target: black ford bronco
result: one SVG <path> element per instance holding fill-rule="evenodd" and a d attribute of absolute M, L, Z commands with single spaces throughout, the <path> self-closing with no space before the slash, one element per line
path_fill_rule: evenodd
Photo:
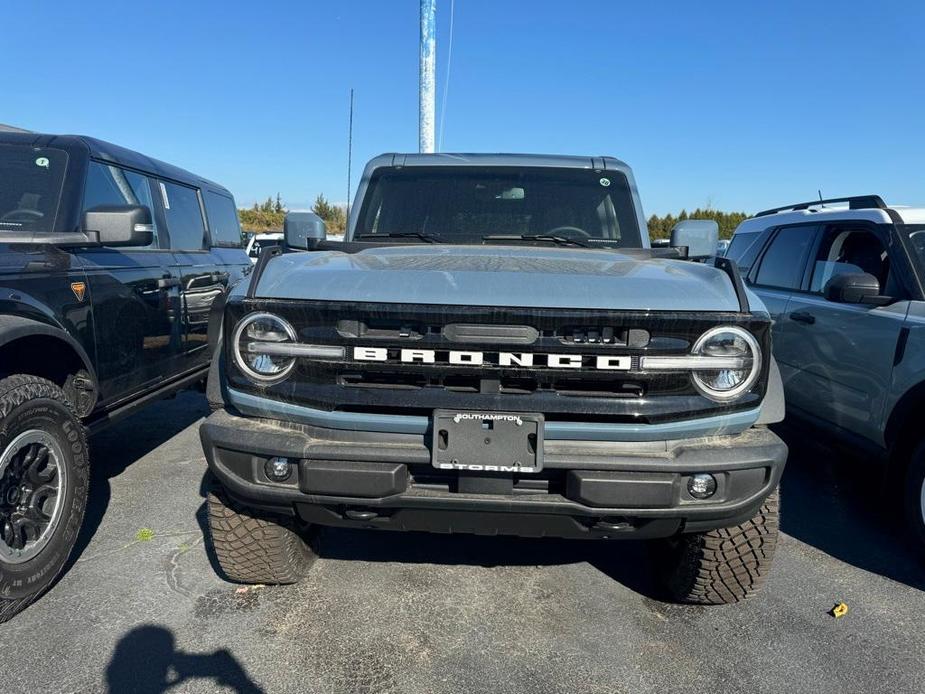
<path fill-rule="evenodd" d="M 89 482 L 86 434 L 152 400 L 204 380 L 209 365 L 208 324 L 213 301 L 252 267 L 243 251 L 234 200 L 226 189 L 182 170 L 92 138 L 46 135 L 3 129 L 0 133 L 0 623 L 22 609 L 53 581 L 66 562 L 82 523 Z"/>
<path fill-rule="evenodd" d="M 652 249 L 631 170 L 616 159 L 517 155 L 385 155 L 372 161 L 365 170 L 344 243 L 328 242 L 315 218 L 293 215 L 286 220 L 285 249 L 261 254 L 251 279 L 232 289 L 225 306 L 220 348 L 214 359 L 207 393 L 217 410 L 199 430 L 215 484 L 209 499 L 210 534 L 219 563 L 229 577 L 242 582 L 287 583 L 303 576 L 315 558 L 306 532 L 317 526 L 601 539 L 658 539 L 664 579 L 673 599 L 713 604 L 739 601 L 758 589 L 769 570 L 778 535 L 778 485 L 788 450 L 766 425 L 783 418 L 782 384 L 771 354 L 770 319 L 760 300 L 744 286 L 732 262 L 714 258 L 718 230 L 712 222 L 692 222 L 676 230 L 673 248 Z"/>

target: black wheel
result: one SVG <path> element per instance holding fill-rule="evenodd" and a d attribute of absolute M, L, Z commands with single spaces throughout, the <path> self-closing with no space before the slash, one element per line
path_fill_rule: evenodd
<path fill-rule="evenodd" d="M 914 534 L 925 548 L 925 439 L 914 449 L 907 473 L 905 486 L 906 492 L 906 515 L 911 528 Z"/>
<path fill-rule="evenodd" d="M 6 621 L 36 599 L 55 579 L 65 564 L 76 541 L 85 510 L 89 484 L 88 451 L 84 429 L 63 391 L 50 381 L 30 375 L 16 375 L 0 380 L 0 623 Z"/>
<path fill-rule="evenodd" d="M 220 567 L 228 579 L 236 582 L 252 584 L 289 584 L 297 582 L 306 575 L 317 557 L 308 543 L 298 532 L 293 519 L 267 514 L 247 508 L 230 499 L 219 483 L 213 482 L 207 499 L 209 526 L 212 544 Z"/>
<path fill-rule="evenodd" d="M 771 566 L 779 535 L 779 493 L 776 489 L 753 518 L 740 525 L 697 534 L 683 535 L 670 541 L 664 557 L 663 576 L 671 598 L 680 602 L 717 605 L 739 602 L 755 594 L 764 583 Z"/>

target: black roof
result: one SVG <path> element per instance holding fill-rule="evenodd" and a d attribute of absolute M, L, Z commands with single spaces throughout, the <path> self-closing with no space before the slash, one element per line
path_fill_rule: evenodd
<path fill-rule="evenodd" d="M 68 150 L 82 150 L 92 157 L 139 170 L 165 178 L 188 183 L 230 194 L 228 190 L 219 184 L 178 167 L 117 145 L 91 137 L 78 135 L 58 135 L 35 133 L 24 131 L 9 131 L 0 129 L 0 143 L 11 144 L 21 144 L 42 147 L 55 147 Z"/>

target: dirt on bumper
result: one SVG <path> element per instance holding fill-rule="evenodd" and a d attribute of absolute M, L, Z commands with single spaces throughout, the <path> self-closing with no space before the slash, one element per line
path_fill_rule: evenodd
<path fill-rule="evenodd" d="M 757 427 L 737 435 L 675 441 L 639 442 L 547 441 L 543 471 L 532 474 L 438 470 L 432 465 L 428 438 L 420 435 L 338 430 L 235 415 L 220 409 L 202 424 L 200 434 L 210 468 L 232 496 L 253 507 L 301 517 L 306 522 L 332 526 L 586 538 L 652 538 L 734 525 L 751 516 L 778 483 L 787 458 L 787 446 L 769 429 Z M 694 499 L 686 486 L 692 474 L 712 474 L 717 490 L 709 499 Z M 282 482 L 267 477 L 266 462 L 275 457 L 288 461 L 291 472 Z"/>

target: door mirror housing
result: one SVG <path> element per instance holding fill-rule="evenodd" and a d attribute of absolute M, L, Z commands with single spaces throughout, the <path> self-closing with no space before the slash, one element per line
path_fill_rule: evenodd
<path fill-rule="evenodd" d="M 293 249 L 310 250 L 316 248 L 318 244 L 326 239 L 326 226 L 323 220 L 316 214 L 309 212 L 287 212 L 284 221 L 284 238 L 286 246 Z"/>
<path fill-rule="evenodd" d="M 151 211 L 147 206 L 135 205 L 101 205 L 88 210 L 83 214 L 82 228 L 92 245 L 115 247 L 132 246 L 148 246 L 153 242 L 154 234 Z"/>
<path fill-rule="evenodd" d="M 834 276 L 826 283 L 823 294 L 826 300 L 839 303 L 856 304 L 864 304 L 880 306 L 892 303 L 892 298 L 880 294 L 881 289 L 878 279 L 869 273 L 845 273 Z"/>
<path fill-rule="evenodd" d="M 717 255 L 717 249 L 719 238 L 719 230 L 717 222 L 710 220 L 684 220 L 676 224 L 671 231 L 670 246 L 674 248 L 687 247 L 687 257 L 691 259 L 703 259 Z"/>

